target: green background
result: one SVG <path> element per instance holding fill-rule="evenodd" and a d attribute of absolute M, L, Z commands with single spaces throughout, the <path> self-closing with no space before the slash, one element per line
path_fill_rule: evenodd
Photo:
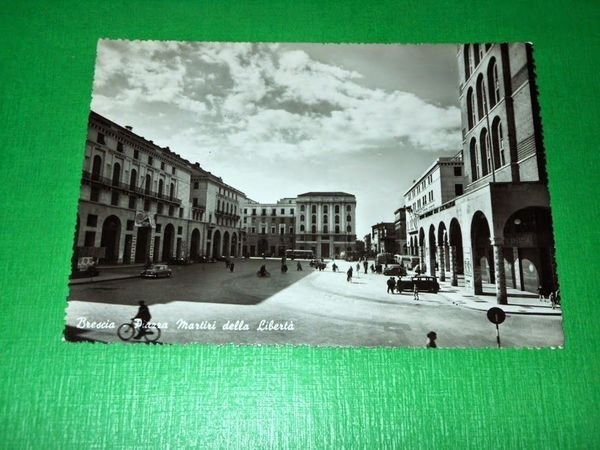
<path fill-rule="evenodd" d="M 598 225 L 597 221 L 599 2 L 522 1 L 470 2 L 434 0 L 392 1 L 189 1 L 106 1 L 6 2 L 0 10 L 0 98 L 1 198 L 0 265 L 1 290 L 0 331 L 0 448 L 278 448 L 591 448 L 600 446 L 598 328 Z M 556 238 L 557 256 L 564 308 L 565 349 L 511 350 L 338 349 L 297 347 L 168 346 L 69 344 L 61 342 L 68 276 L 97 39 L 104 38 L 239 41 L 449 43 L 456 42 L 529 41 L 534 42 Z"/>

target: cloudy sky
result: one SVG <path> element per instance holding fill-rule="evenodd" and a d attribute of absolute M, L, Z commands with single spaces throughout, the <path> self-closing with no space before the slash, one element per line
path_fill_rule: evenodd
<path fill-rule="evenodd" d="M 357 196 L 357 234 L 360 238 L 370 231 L 370 226 L 381 221 L 393 221 L 393 211 L 403 204 L 403 192 L 439 156 L 456 154 L 461 148 L 456 47 L 452 45 L 431 46 L 201 43 L 103 40 L 99 41 L 91 109 L 122 125 L 132 125 L 134 132 L 176 152 L 219 176 L 254 200 L 267 203 L 309 191 L 346 191 Z"/>

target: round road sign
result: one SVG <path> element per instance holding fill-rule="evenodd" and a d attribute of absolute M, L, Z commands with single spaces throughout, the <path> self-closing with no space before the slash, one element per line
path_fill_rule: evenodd
<path fill-rule="evenodd" d="M 489 321 L 497 325 L 503 323 L 505 319 L 506 315 L 504 311 L 501 308 L 497 307 L 491 307 L 487 312 L 487 317 Z"/>

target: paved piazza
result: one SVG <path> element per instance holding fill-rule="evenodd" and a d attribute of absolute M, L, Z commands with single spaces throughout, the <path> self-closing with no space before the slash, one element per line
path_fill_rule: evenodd
<path fill-rule="evenodd" d="M 288 261 L 289 273 L 281 273 L 279 260 L 238 260 L 233 273 L 226 269 L 224 262 L 173 267 L 173 278 L 156 280 L 136 278 L 77 285 L 72 285 L 67 310 L 67 325 L 74 328 L 78 337 L 103 342 L 120 342 L 115 328 L 137 314 L 138 300 L 144 300 L 149 307 L 153 321 L 158 323 L 162 330 L 161 343 L 303 344 L 329 346 L 425 346 L 427 333 L 432 330 L 437 331 L 439 347 L 496 347 L 495 327 L 487 320 L 485 311 L 478 311 L 455 305 L 443 290 L 438 294 L 420 293 L 420 301 L 414 301 L 412 294 L 386 294 L 386 276 L 368 273 L 355 274 L 352 283 L 347 282 L 345 273 L 351 263 L 339 262 L 340 272 L 334 274 L 329 263 L 325 272 L 316 271 L 303 261 L 303 272 L 296 271 L 296 262 Z M 561 316 L 509 315 L 501 328 L 502 347 L 562 346 Z M 256 271 L 265 262 L 271 274 L 270 278 L 257 278 Z"/>

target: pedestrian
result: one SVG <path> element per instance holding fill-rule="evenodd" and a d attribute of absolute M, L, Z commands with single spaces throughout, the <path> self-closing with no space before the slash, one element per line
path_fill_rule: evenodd
<path fill-rule="evenodd" d="M 281 272 L 283 273 L 287 273 L 288 269 L 287 265 L 285 263 L 281 265 Z"/>
<path fill-rule="evenodd" d="M 356 268 L 357 276 L 360 271 L 360 265 L 361 264 L 357 263 Z"/>
<path fill-rule="evenodd" d="M 554 291 L 550 293 L 549 298 L 550 302 L 552 306 L 552 309 L 555 309 L 556 307 L 556 291 L 555 293 Z"/>
<path fill-rule="evenodd" d="M 338 267 L 335 263 L 335 261 L 332 266 L 333 273 L 334 272 L 336 272 Z"/>
<path fill-rule="evenodd" d="M 230 262 L 229 265 L 230 272 L 234 272 L 234 262 Z"/>
<path fill-rule="evenodd" d="M 419 301 L 419 292 L 416 284 L 414 284 L 413 291 L 413 298 L 414 300 Z"/>
<path fill-rule="evenodd" d="M 347 272 L 347 282 L 352 282 L 352 279 L 353 271 L 352 267 L 350 267 Z"/>
<path fill-rule="evenodd" d="M 401 294 L 402 292 L 402 279 L 403 278 L 399 277 L 397 282 L 396 287 L 398 294 Z"/>
<path fill-rule="evenodd" d="M 427 339 L 426 348 L 437 348 L 437 346 L 436 342 L 437 336 L 436 332 L 432 331 L 430 331 L 427 335 L 428 341 Z"/>
<path fill-rule="evenodd" d="M 537 290 L 538 296 L 538 300 L 541 302 L 545 301 L 544 300 L 543 289 L 541 285 L 539 285 Z"/>
<path fill-rule="evenodd" d="M 303 270 L 300 261 L 298 261 L 297 264 L 297 271 L 301 271 Z"/>
<path fill-rule="evenodd" d="M 393 294 L 396 283 L 395 279 L 392 275 L 387 281 L 387 293 L 389 293 Z"/>
<path fill-rule="evenodd" d="M 561 304 L 560 289 L 560 288 L 556 290 L 555 297 L 555 301 L 557 305 L 559 305 Z"/>
<path fill-rule="evenodd" d="M 367 274 L 368 266 L 368 262 L 365 257 L 364 263 L 363 261 L 364 270 L 364 274 Z"/>
<path fill-rule="evenodd" d="M 370 268 L 372 273 L 376 272 L 375 271 L 375 267 L 374 264 L 371 264 Z"/>

